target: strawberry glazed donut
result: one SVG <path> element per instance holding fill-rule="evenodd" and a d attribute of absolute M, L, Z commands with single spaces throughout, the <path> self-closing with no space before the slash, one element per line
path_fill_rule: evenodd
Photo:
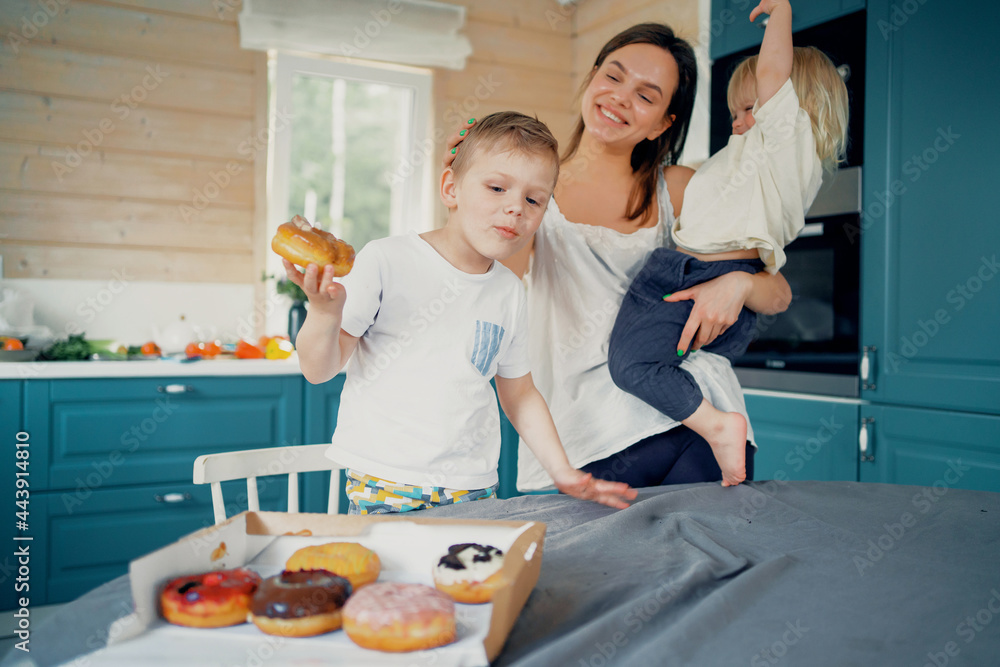
<path fill-rule="evenodd" d="M 393 582 L 371 584 L 348 598 L 343 613 L 343 626 L 346 633 L 353 642 L 361 647 L 390 652 L 400 652 L 430 649 L 453 642 L 456 638 L 455 604 L 449 596 L 427 585 Z"/>
<path fill-rule="evenodd" d="M 214 628 L 246 623 L 251 599 L 262 579 L 255 572 L 242 568 L 179 577 L 168 582 L 161 594 L 160 599 L 162 616 L 170 623 L 189 627 Z"/>

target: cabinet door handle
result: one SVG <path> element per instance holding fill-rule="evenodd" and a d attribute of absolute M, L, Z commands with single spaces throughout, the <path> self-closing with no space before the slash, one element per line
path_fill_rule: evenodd
<path fill-rule="evenodd" d="M 170 384 L 165 386 L 158 386 L 156 390 L 160 393 L 175 394 L 194 392 L 194 387 L 190 385 L 178 384 Z"/>
<path fill-rule="evenodd" d="M 863 462 L 874 462 L 874 443 L 870 427 L 874 422 L 874 418 L 868 417 L 862 419 L 859 431 L 859 448 L 860 460 Z"/>
<path fill-rule="evenodd" d="M 876 390 L 875 378 L 877 346 L 863 346 L 863 352 L 860 364 L 859 373 L 862 384 L 862 389 L 871 390 Z"/>
<path fill-rule="evenodd" d="M 173 504 L 184 502 L 192 499 L 192 495 L 190 493 L 170 492 L 172 493 L 160 494 L 156 494 L 154 497 L 155 501 L 160 503 Z"/>

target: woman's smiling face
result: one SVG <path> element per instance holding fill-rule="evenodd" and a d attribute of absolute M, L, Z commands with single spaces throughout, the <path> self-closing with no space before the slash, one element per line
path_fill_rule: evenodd
<path fill-rule="evenodd" d="M 609 146 L 616 145 L 630 149 L 644 139 L 654 139 L 669 127 L 673 119 L 665 115 L 679 80 L 679 71 L 675 60 L 669 52 L 653 44 L 636 43 L 627 45 L 609 54 L 594 74 L 583 95 L 581 111 L 588 133 L 594 138 Z"/>

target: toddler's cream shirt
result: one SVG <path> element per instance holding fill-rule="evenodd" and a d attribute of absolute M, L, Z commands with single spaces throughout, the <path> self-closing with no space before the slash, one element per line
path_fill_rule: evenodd
<path fill-rule="evenodd" d="M 755 125 L 742 135 L 733 135 L 725 148 L 710 157 L 694 174 L 685 190 L 683 213 L 670 230 L 676 245 L 693 252 L 708 254 L 756 248 L 770 273 L 776 273 L 785 262 L 784 246 L 794 240 L 803 227 L 805 216 L 821 185 L 822 171 L 808 114 L 802 109 L 790 79 L 786 81 L 776 94 L 762 106 L 755 105 L 753 112 Z"/>

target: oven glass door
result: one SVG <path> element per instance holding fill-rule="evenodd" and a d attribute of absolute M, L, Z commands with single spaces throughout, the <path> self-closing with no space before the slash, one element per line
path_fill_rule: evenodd
<path fill-rule="evenodd" d="M 735 366 L 857 375 L 859 356 L 859 252 L 860 234 L 855 234 L 859 220 L 857 213 L 808 220 L 805 228 L 798 238 L 786 247 L 787 263 L 780 269 L 792 289 L 793 299 L 788 311 L 774 316 L 759 315 L 754 339 L 745 355 L 734 362 Z"/>

